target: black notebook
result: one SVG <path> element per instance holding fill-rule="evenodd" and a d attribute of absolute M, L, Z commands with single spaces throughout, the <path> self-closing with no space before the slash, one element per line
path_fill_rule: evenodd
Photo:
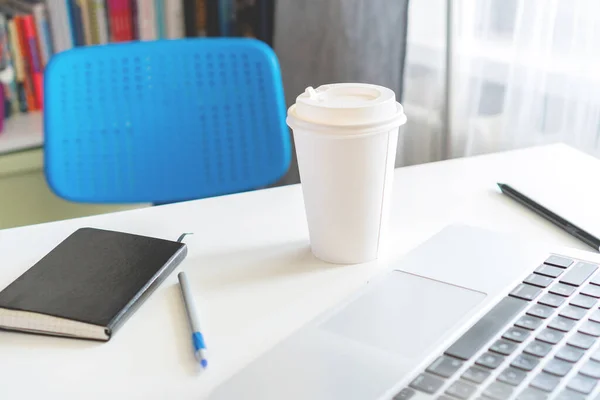
<path fill-rule="evenodd" d="M 118 232 L 89 228 L 82 228 L 73 233 L 31 268 L 0 292 L 0 328 L 4 329 L 42 334 L 108 341 L 112 335 L 185 257 L 188 249 L 184 243 Z"/>

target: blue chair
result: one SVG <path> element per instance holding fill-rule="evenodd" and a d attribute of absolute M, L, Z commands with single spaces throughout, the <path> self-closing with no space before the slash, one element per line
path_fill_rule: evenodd
<path fill-rule="evenodd" d="M 45 136 L 45 174 L 51 189 L 59 196 L 72 201 L 102 203 L 173 202 L 214 196 L 255 189 L 276 182 L 289 169 L 291 149 L 279 64 L 273 51 L 262 42 L 252 39 L 210 38 L 128 43 L 78 48 L 54 55 L 45 72 L 44 130 Z"/>

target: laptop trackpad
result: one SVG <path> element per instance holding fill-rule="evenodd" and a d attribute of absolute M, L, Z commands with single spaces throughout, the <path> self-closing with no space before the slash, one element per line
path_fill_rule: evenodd
<path fill-rule="evenodd" d="M 393 352 L 407 358 L 421 357 L 427 354 L 428 350 L 465 316 L 467 312 L 477 305 L 487 296 L 483 293 L 403 272 L 395 271 L 379 282 L 374 283 L 372 287 L 322 324 L 320 328 L 360 343 L 375 347 L 387 352 Z"/>

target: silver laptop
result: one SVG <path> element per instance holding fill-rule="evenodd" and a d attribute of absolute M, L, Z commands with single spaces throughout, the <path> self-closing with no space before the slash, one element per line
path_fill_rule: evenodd
<path fill-rule="evenodd" d="M 354 298 L 316 319 L 270 350 L 217 389 L 210 398 L 217 399 L 303 400 L 334 399 L 344 400 L 399 399 L 591 399 L 600 398 L 600 267 L 598 254 L 566 249 L 552 254 L 546 248 L 503 235 L 465 226 L 450 226 L 410 253 L 384 276 L 372 282 Z"/>

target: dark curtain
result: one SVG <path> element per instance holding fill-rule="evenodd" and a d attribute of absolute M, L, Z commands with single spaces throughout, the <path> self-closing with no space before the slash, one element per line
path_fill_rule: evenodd
<path fill-rule="evenodd" d="M 402 93 L 403 74 L 406 43 L 408 0 L 276 0 L 275 5 L 274 38 L 274 48 L 279 58 L 282 73 L 287 105 L 293 104 L 296 96 L 303 92 L 307 86 L 316 87 L 323 84 L 341 82 L 360 82 L 376 84 L 388 87 L 394 90 L 400 101 Z M 294 153 L 294 157 L 291 168 L 280 184 L 299 183 L 299 175 Z"/>

